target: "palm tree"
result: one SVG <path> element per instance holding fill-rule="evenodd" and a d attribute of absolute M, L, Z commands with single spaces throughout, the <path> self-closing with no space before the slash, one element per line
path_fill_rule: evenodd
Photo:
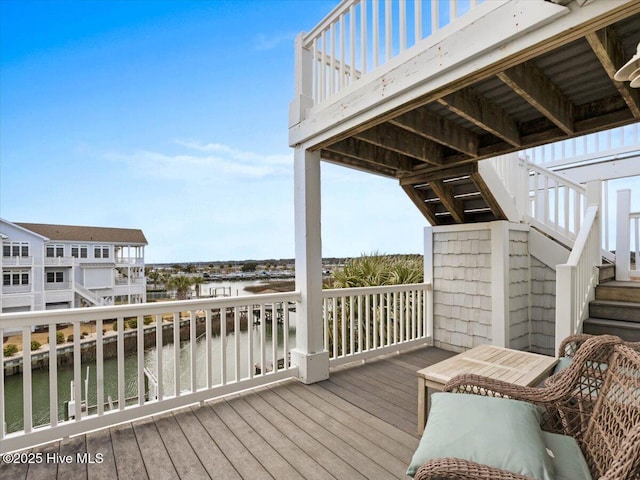
<path fill-rule="evenodd" d="M 172 276 L 167 283 L 168 287 L 176 290 L 176 295 L 178 300 L 186 300 L 192 284 L 192 279 L 186 276 L 182 275 L 178 275 L 176 276 Z"/>
<path fill-rule="evenodd" d="M 191 278 L 191 284 L 195 286 L 196 294 L 197 298 L 200 298 L 201 292 L 201 286 L 204 282 L 205 284 L 205 279 L 201 276 L 196 276 Z"/>

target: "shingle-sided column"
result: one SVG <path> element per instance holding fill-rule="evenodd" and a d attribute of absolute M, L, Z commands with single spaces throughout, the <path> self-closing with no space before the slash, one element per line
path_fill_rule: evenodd
<path fill-rule="evenodd" d="M 296 289 L 301 292 L 301 301 L 297 307 L 296 322 L 296 347 L 292 352 L 292 363 L 299 367 L 299 379 L 308 384 L 329 378 L 329 353 L 324 350 L 322 308 L 322 274 L 321 229 L 320 156 L 319 152 L 311 152 L 297 147 L 294 156 L 294 173 L 295 253 Z"/>

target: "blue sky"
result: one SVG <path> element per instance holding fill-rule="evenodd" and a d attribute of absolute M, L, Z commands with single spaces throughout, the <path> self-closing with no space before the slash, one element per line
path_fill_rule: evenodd
<path fill-rule="evenodd" d="M 259 258 L 294 257 L 292 153 L 287 143 L 288 105 L 293 95 L 293 43 L 296 33 L 309 30 L 337 4 L 332 0 L 274 1 L 192 1 L 110 0 L 60 1 L 0 0 L 0 216 L 10 221 L 142 228 L 149 242 L 146 252 L 147 262 L 176 262 Z M 395 181 L 325 164 L 323 168 L 323 255 L 328 256 L 354 256 L 363 252 L 420 253 L 422 249 L 422 227 L 427 224 Z"/>

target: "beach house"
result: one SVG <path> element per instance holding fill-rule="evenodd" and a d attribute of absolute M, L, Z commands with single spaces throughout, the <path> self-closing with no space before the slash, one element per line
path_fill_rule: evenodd
<path fill-rule="evenodd" d="M 131 303 L 142 303 L 146 301 L 146 292 L 144 272 L 144 251 L 147 241 L 141 230 L 116 228 L 58 225 L 10 222 L 0 218 L 0 233 L 2 237 L 2 254 L 0 261 L 3 282 L 0 304 L 3 313 Z"/>
<path fill-rule="evenodd" d="M 640 97 L 629 80 L 614 80 L 616 73 L 634 57 L 640 40 L 640 3 L 636 0 L 460 0 L 440 1 L 344 0 L 312 29 L 295 38 L 295 95 L 290 105 L 289 140 L 294 156 L 296 261 L 296 291 L 244 297 L 108 306 L 68 311 L 2 313 L 0 328 L 23 328 L 23 356 L 30 356 L 29 333 L 31 325 L 48 326 L 53 343 L 56 324 L 95 322 L 97 352 L 91 397 L 71 422 L 60 419 L 56 362 L 50 362 L 47 419 L 34 423 L 30 369 L 23 370 L 24 417 L 20 429 L 0 435 L 0 450 L 12 451 L 51 441 L 41 452 L 107 452 L 101 465 L 64 466 L 85 477 L 88 469 L 100 469 L 106 475 L 144 478 L 168 472 L 176 478 L 207 478 L 223 472 L 231 478 L 402 478 L 419 438 L 416 434 L 417 370 L 458 353 L 486 344 L 553 355 L 563 338 L 582 331 L 637 336 L 637 289 L 638 215 L 631 206 L 640 194 Z M 407 208 L 417 208 L 424 216 L 424 284 L 328 290 L 322 288 L 321 167 L 322 160 L 395 179 L 407 195 Z M 106 387 L 102 323 L 116 319 L 118 354 L 115 385 Z M 134 368 L 125 369 L 125 318 L 137 317 L 138 349 Z M 280 327 L 259 322 L 243 331 L 242 322 L 251 311 L 282 313 Z M 80 338 L 74 334 L 74 398 L 83 398 Z M 145 368 L 152 366 L 157 387 L 149 398 Z M 155 344 L 142 343 L 147 328 L 155 334 Z M 25 473 L 23 465 L 10 465 L 12 475 Z M 143 317 L 155 319 L 145 328 Z M 0 407 L 0 426 L 6 416 Z"/>

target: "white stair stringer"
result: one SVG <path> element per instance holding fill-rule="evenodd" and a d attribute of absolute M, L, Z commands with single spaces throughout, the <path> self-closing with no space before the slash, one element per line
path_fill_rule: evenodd
<path fill-rule="evenodd" d="M 540 232 L 535 227 L 529 229 L 529 251 L 530 255 L 538 259 L 544 264 L 555 271 L 557 265 L 566 264 L 571 252 L 569 248 L 557 242 Z"/>
<path fill-rule="evenodd" d="M 103 298 L 95 294 L 81 285 L 74 285 L 74 290 L 76 293 L 95 306 L 100 306 L 105 305 Z"/>
<path fill-rule="evenodd" d="M 490 190 L 495 199 L 498 203 L 507 217 L 509 221 L 519 223 L 523 222 L 524 216 L 524 212 L 519 211 L 517 207 L 517 201 L 515 197 L 510 194 L 505 185 L 505 183 L 501 178 L 492 164 L 491 160 L 478 161 L 478 172 Z M 516 153 L 512 155 L 514 162 L 520 162 Z"/>

